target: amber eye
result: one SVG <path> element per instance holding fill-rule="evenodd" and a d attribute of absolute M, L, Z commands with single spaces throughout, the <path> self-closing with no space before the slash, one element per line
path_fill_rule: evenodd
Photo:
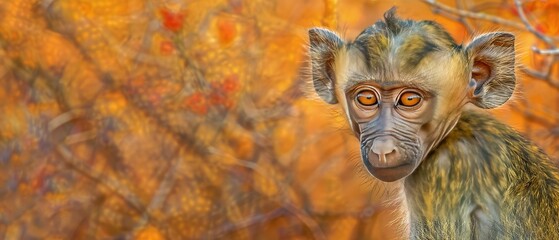
<path fill-rule="evenodd" d="M 413 92 L 406 92 L 401 95 L 399 100 L 398 103 L 400 105 L 408 107 L 412 107 L 415 106 L 421 102 L 422 98 L 422 96 L 417 93 Z"/>
<path fill-rule="evenodd" d="M 357 94 L 356 99 L 358 103 L 364 106 L 372 106 L 376 104 L 377 104 L 377 98 L 374 92 L 370 90 L 363 90 Z"/>

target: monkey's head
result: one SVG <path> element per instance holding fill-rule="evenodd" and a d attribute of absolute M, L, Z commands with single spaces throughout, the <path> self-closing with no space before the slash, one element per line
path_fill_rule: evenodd
<path fill-rule="evenodd" d="M 455 126 L 465 105 L 470 103 L 481 108 L 487 109 L 499 106 L 506 102 L 512 95 L 515 87 L 515 77 L 514 68 L 515 62 L 514 37 L 511 33 L 495 32 L 481 35 L 465 46 L 458 45 L 440 25 L 431 21 L 420 21 L 402 20 L 395 17 L 393 8 L 385 14 L 384 19 L 367 28 L 352 42 L 345 42 L 334 32 L 320 28 L 309 29 L 312 78 L 315 90 L 322 99 L 328 103 L 341 105 L 355 134 L 360 139 L 362 160 L 368 171 L 377 178 L 383 181 L 394 181 L 410 175 L 428 155 Z"/>

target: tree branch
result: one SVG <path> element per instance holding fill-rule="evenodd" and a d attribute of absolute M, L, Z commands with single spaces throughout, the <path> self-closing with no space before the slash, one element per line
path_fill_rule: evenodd
<path fill-rule="evenodd" d="M 469 18 L 482 20 L 487 21 L 521 30 L 526 30 L 523 24 L 517 22 L 494 16 L 481 13 L 477 13 L 465 10 L 460 9 L 456 9 L 440 3 L 434 0 L 420 0 L 430 5 L 435 8 L 442 10 L 449 13 L 457 15 L 461 17 L 465 17 Z"/>

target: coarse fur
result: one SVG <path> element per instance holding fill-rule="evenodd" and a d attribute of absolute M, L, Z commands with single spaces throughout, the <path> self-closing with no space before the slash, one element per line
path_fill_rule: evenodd
<path fill-rule="evenodd" d="M 484 114 L 467 109 L 462 115 L 455 128 L 409 177 L 405 179 L 405 193 L 409 209 L 412 239 L 486 239 L 559 239 L 559 174 L 557 168 L 540 148 L 532 144 L 511 128 Z M 478 235 L 471 236 L 472 232 Z"/>
<path fill-rule="evenodd" d="M 319 28 L 309 30 L 312 77 L 315 90 L 324 101 L 342 108 L 353 132 L 360 140 L 362 162 L 369 173 L 386 182 L 398 181 L 403 183 L 403 204 L 407 209 L 410 237 L 416 239 L 559 239 L 559 171 L 546 154 L 511 128 L 486 115 L 470 108 L 490 109 L 500 106 L 510 99 L 516 87 L 514 34 L 500 32 L 482 34 L 464 46 L 457 44 L 442 26 L 432 21 L 401 20 L 395 16 L 395 8 L 385 14 L 384 19 L 367 28 L 352 42 L 345 42 L 330 30 Z M 418 107 L 400 107 L 400 95 L 411 92 L 422 98 Z M 360 105 L 357 99 L 363 91 L 379 101 L 369 106 Z"/>

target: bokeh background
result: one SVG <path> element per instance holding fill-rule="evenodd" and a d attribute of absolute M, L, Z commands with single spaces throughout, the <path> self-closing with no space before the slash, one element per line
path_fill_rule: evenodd
<path fill-rule="evenodd" d="M 323 103 L 310 91 L 306 44 L 308 27 L 321 26 L 338 31 L 347 39 L 352 39 L 363 29 L 376 21 L 392 6 L 398 6 L 398 14 L 404 18 L 435 20 L 442 24 L 458 42 L 467 43 L 474 34 L 497 30 L 510 31 L 517 35 L 519 85 L 513 102 L 490 113 L 517 129 L 544 149 L 555 159 L 559 159 L 559 54 L 559 0 L 507 1 L 480 1 L 272 0 L 11 0 L 0 2 L 0 239 L 395 239 L 406 238 L 395 199 L 396 185 L 380 183 L 366 174 L 360 164 L 358 143 L 351 134 L 340 112 L 334 107 Z"/>

